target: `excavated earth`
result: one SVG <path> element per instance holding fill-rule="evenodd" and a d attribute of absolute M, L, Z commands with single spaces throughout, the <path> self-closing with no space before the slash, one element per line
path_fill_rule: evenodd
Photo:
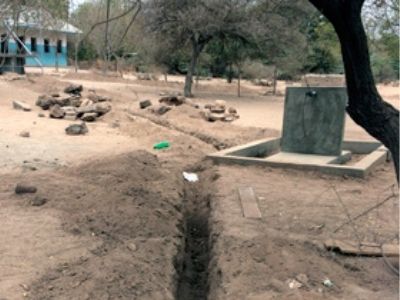
<path fill-rule="evenodd" d="M 38 108 L 28 113 L 11 110 L 9 103 L 14 98 L 24 94 L 25 101 L 33 105 L 38 94 L 61 90 L 68 78 L 80 81 L 74 76 L 62 79 L 50 75 L 9 83 L 0 82 L 0 91 L 6 101 L 0 104 L 0 130 L 4 136 L 0 140 L 1 185 L 0 192 L 0 299 L 149 299 L 208 300 L 329 299 L 398 299 L 398 260 L 375 257 L 344 256 L 325 250 L 321 243 L 329 238 L 398 244 L 398 197 L 394 196 L 383 205 L 336 232 L 335 228 L 348 221 L 347 214 L 354 216 L 396 192 L 394 173 L 390 161 L 381 166 L 366 179 L 357 179 L 327 176 L 316 173 L 267 168 L 214 165 L 204 157 L 219 147 L 233 146 L 259 138 L 280 135 L 276 129 L 205 122 L 192 107 L 180 106 L 160 118 L 138 110 L 138 99 L 157 96 L 161 84 L 149 85 L 127 80 L 116 81 L 114 85 L 94 78 L 90 84 L 103 94 L 113 98 L 113 110 L 94 124 L 88 124 L 89 132 L 87 136 L 65 137 L 63 131 L 68 121 L 37 118 Z M 238 187 L 253 187 L 262 216 L 259 220 L 244 217 L 238 193 Z M 37 194 L 15 195 L 14 189 L 17 182 L 37 186 Z M 208 99 L 212 93 L 218 94 L 218 86 L 199 87 L 199 95 Z M 171 148 L 160 151 L 152 150 L 152 144 L 162 140 L 171 141 Z M 197 173 L 199 182 L 188 182 L 183 179 L 182 171 Z M 27 129 L 31 131 L 30 139 L 19 138 L 18 133 Z M 31 206 L 38 198 L 46 200 L 44 206 Z M 251 88 L 243 89 L 255 98 Z M 332 286 L 323 285 L 328 278 Z M 175 89 L 177 84 L 170 84 L 169 89 Z M 294 279 L 301 286 L 293 286 Z"/>

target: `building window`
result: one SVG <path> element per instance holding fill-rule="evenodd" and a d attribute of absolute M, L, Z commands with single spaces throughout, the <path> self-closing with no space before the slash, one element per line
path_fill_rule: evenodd
<path fill-rule="evenodd" d="M 18 36 L 17 45 L 17 53 L 25 53 L 25 48 L 22 46 L 24 46 L 25 38 L 24 36 L 20 36 L 19 38 Z"/>
<path fill-rule="evenodd" d="M 6 34 L 2 34 L 4 35 L 1 35 L 0 40 L 1 44 L 0 42 L 0 52 L 4 54 L 8 53 L 8 36 Z"/>
<path fill-rule="evenodd" d="M 31 37 L 31 52 L 37 52 L 37 39 L 33 37 Z"/>
<path fill-rule="evenodd" d="M 62 42 L 63 41 L 59 40 L 57 42 L 57 53 L 62 53 Z"/>
<path fill-rule="evenodd" d="M 50 53 L 50 43 L 49 39 L 44 39 L 44 52 L 46 53 Z"/>

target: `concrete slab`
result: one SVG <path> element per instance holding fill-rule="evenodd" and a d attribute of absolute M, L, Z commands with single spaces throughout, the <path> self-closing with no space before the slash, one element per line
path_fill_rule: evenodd
<path fill-rule="evenodd" d="M 347 151 L 343 151 L 341 156 L 327 156 L 304 155 L 295 154 L 295 156 L 284 154 L 280 156 L 279 139 L 274 138 L 252 142 L 244 145 L 238 146 L 208 155 L 215 163 L 246 165 L 253 165 L 274 167 L 295 169 L 309 171 L 317 171 L 332 175 L 358 177 L 363 178 L 368 174 L 378 165 L 387 160 L 388 151 L 377 142 L 349 141 L 344 141 L 344 145 L 346 145 Z M 351 153 L 356 154 L 366 154 L 370 153 L 354 165 L 343 165 L 343 163 L 351 157 Z M 282 161 L 282 158 L 288 159 L 288 157 L 298 157 L 290 162 L 286 161 Z M 329 161 L 332 157 L 336 160 Z M 269 159 L 274 156 L 276 159 Z M 263 154 L 268 154 L 266 158 Z M 296 159 L 301 157 L 303 159 Z"/>
<path fill-rule="evenodd" d="M 282 151 L 298 153 L 336 156 L 341 154 L 342 146 L 342 142 L 344 134 L 345 113 L 345 109 L 347 102 L 347 93 L 345 88 L 337 87 L 311 87 L 307 88 L 301 87 L 289 87 L 286 92 L 282 140 L 281 145 Z"/>
<path fill-rule="evenodd" d="M 324 155 L 304 154 L 285 152 L 280 152 L 276 154 L 266 158 L 267 161 L 272 162 L 280 163 L 303 164 L 313 164 L 317 165 L 324 164 L 329 164 L 334 163 L 341 164 L 351 159 L 351 153 L 348 151 L 342 151 L 341 156 L 328 156 Z"/>

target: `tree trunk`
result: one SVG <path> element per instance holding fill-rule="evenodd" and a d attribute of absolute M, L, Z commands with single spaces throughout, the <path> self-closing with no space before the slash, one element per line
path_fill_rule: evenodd
<path fill-rule="evenodd" d="M 106 74 L 107 74 L 108 69 L 109 57 L 109 26 L 110 12 L 111 0 L 107 0 L 106 17 L 105 37 L 104 54 L 104 60 L 103 73 Z"/>
<path fill-rule="evenodd" d="M 77 40 L 75 42 L 75 51 L 74 56 L 76 57 L 74 57 L 75 72 L 76 74 L 78 71 L 78 51 L 80 42 L 77 36 Z"/>
<path fill-rule="evenodd" d="M 229 84 L 232 83 L 233 75 L 232 64 L 229 64 L 229 68 L 228 72 L 227 81 Z"/>
<path fill-rule="evenodd" d="M 276 95 L 277 85 L 277 68 L 275 65 L 274 69 L 273 80 L 273 95 Z"/>
<path fill-rule="evenodd" d="M 371 70 L 367 39 L 362 22 L 361 15 L 361 9 L 365 0 L 353 0 L 349 1 L 335 0 L 310 0 L 330 21 L 333 25 L 339 38 L 341 46 L 343 61 L 345 69 L 347 88 L 349 100 L 347 111 L 351 118 L 371 135 L 383 143 L 391 151 L 396 172 L 397 180 L 399 180 L 399 111 L 387 102 L 383 101 L 377 90 Z"/>
<path fill-rule="evenodd" d="M 241 97 L 241 69 L 239 65 L 238 68 L 238 86 L 237 93 L 238 97 Z"/>
<path fill-rule="evenodd" d="M 192 54 L 190 63 L 185 79 L 184 92 L 184 96 L 187 97 L 193 97 L 192 90 L 193 76 L 195 72 L 198 59 L 199 55 L 201 51 L 201 47 L 195 39 L 192 39 Z"/>

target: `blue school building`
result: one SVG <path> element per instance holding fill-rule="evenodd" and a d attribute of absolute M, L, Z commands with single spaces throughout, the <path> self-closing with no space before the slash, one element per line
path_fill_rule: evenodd
<path fill-rule="evenodd" d="M 62 68 L 68 66 L 68 40 L 76 37 L 81 32 L 76 27 L 63 21 L 57 20 L 52 20 L 46 24 L 40 20 L 22 19 L 15 25 L 8 23 L 0 24 L 0 71 L 16 71 L 15 67 L 19 68 L 24 67 L 58 67 Z"/>

